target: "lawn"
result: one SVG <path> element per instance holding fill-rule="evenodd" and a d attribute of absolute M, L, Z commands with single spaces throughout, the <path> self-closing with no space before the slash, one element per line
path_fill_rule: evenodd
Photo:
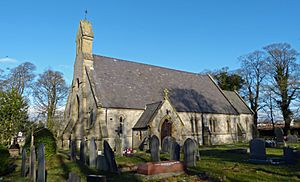
<path fill-rule="evenodd" d="M 245 148 L 249 146 L 245 144 L 237 144 L 233 145 L 224 145 L 208 147 L 200 147 L 201 160 L 197 162 L 197 167 L 189 168 L 186 174 L 175 177 L 170 177 L 163 180 L 155 180 L 158 181 L 273 181 L 300 181 L 300 165 L 299 161 L 294 165 L 289 165 L 283 164 L 279 165 L 261 164 L 252 164 L 247 161 L 249 158 L 249 154 L 237 154 L 227 151 L 228 149 L 241 148 Z M 78 163 L 69 161 L 65 151 L 60 151 L 46 163 L 47 175 L 47 182 L 51 182 L 66 181 L 68 177 L 69 172 L 73 172 L 81 176 L 82 181 L 85 181 L 85 176 L 88 174 L 105 174 L 107 177 L 107 181 L 147 181 L 135 176 L 133 172 L 122 172 L 121 175 L 116 175 L 107 173 L 99 172 L 90 169 Z M 146 162 L 150 160 L 150 155 L 147 153 L 141 153 L 141 155 L 126 157 L 116 157 L 118 166 L 123 168 Z M 4 181 L 30 181 L 27 178 L 23 179 L 20 176 L 20 165 L 21 159 L 19 158 L 16 162 L 17 166 L 14 172 L 4 177 Z M 267 148 L 267 157 L 282 157 L 282 149 Z M 168 156 L 162 153 L 161 158 L 163 160 L 167 160 Z M 293 147 L 300 147 L 300 145 L 298 144 Z"/>

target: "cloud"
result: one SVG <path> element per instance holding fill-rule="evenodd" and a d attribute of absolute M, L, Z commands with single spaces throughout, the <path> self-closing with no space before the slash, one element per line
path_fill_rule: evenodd
<path fill-rule="evenodd" d="M 6 57 L 4 58 L 0 58 L 0 63 L 14 63 L 19 62 L 17 60 L 13 58 Z"/>

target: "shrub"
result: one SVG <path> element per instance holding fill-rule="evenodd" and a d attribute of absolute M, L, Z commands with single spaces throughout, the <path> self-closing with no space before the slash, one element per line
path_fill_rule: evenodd
<path fill-rule="evenodd" d="M 8 172 L 8 168 L 10 163 L 10 158 L 9 160 L 10 155 L 8 150 L 5 146 L 1 145 L 0 146 L 0 176 L 1 176 L 7 172 Z"/>
<path fill-rule="evenodd" d="M 54 136 L 50 130 L 45 128 L 38 128 L 34 134 L 34 144 L 36 148 L 36 152 L 37 152 L 39 144 L 43 143 L 45 147 L 45 155 L 46 159 L 49 159 L 52 155 L 56 154 L 57 147 L 56 145 L 56 141 Z M 26 140 L 25 147 L 28 151 L 29 150 L 31 141 L 31 135 L 29 135 Z"/>

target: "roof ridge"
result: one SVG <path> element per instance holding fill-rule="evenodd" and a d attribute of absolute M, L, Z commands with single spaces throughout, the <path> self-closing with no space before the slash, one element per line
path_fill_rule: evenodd
<path fill-rule="evenodd" d="M 166 69 L 167 70 L 179 72 L 184 73 L 195 75 L 202 76 L 208 76 L 205 74 L 197 73 L 186 71 L 181 70 L 177 69 L 171 68 L 160 66 L 150 64 L 146 63 L 137 62 L 128 60 L 122 59 L 106 56 L 101 55 L 93 54 L 93 56 L 101 57 L 110 59 L 114 59 L 118 61 L 122 61 L 131 63 L 136 64 L 144 65 L 158 68 L 162 69 Z"/>

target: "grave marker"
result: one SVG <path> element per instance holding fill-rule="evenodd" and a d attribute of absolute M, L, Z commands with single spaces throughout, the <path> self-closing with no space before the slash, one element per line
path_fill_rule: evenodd
<path fill-rule="evenodd" d="M 159 144 L 159 140 L 157 136 L 155 135 L 153 135 L 150 139 L 150 145 L 151 161 L 154 162 L 159 162 L 160 160 Z"/>
<path fill-rule="evenodd" d="M 184 162 L 187 167 L 197 166 L 196 165 L 196 155 L 195 150 L 196 152 L 196 147 L 195 142 L 191 139 L 189 138 L 185 140 L 184 145 Z"/>

